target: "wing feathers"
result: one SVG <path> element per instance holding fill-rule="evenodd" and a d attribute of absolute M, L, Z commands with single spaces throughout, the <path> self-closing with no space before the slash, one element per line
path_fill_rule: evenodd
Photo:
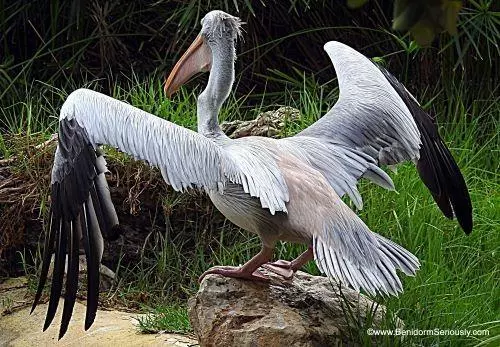
<path fill-rule="evenodd" d="M 59 126 L 59 140 L 52 171 L 51 222 L 46 238 L 41 275 L 32 310 L 39 302 L 45 285 L 52 252 L 55 248 L 55 263 L 50 295 L 49 306 L 44 329 L 50 325 L 55 315 L 63 285 L 65 261 L 68 252 L 68 268 L 65 287 L 66 295 L 60 332 L 60 338 L 66 332 L 75 302 L 78 280 L 77 244 L 82 237 L 87 261 L 87 308 L 84 329 L 91 327 L 96 315 L 99 293 L 99 270 L 103 247 L 103 237 L 112 238 L 117 236 L 118 221 L 104 173 L 107 172 L 106 163 L 97 145 L 108 144 L 160 168 L 164 178 L 176 190 L 183 190 L 190 187 L 221 191 L 229 178 L 245 183 L 250 193 L 259 198 L 263 207 L 268 207 L 271 212 L 286 211 L 285 203 L 288 199 L 288 193 L 279 172 L 272 171 L 272 167 L 261 171 L 256 180 L 252 175 L 255 165 L 245 172 L 235 160 L 210 139 L 102 94 L 81 88 L 68 97 L 61 110 Z"/>
<path fill-rule="evenodd" d="M 302 133 L 296 136 L 279 140 L 280 146 L 287 152 L 291 153 L 310 165 L 315 169 L 322 173 L 337 194 L 341 197 L 346 194 L 354 203 L 358 209 L 362 209 L 363 205 L 362 199 L 357 188 L 357 183 L 360 178 L 364 177 L 386 188 L 394 189 L 394 185 L 391 178 L 380 168 L 376 165 L 376 161 L 367 154 L 353 148 L 349 148 L 345 144 L 337 143 L 332 139 L 329 141 L 325 141 L 321 138 L 306 135 Z"/>
<path fill-rule="evenodd" d="M 86 221 L 86 225 L 83 232 L 83 239 L 87 264 L 87 305 L 85 323 L 85 330 L 89 329 L 95 318 L 98 304 L 99 288 L 100 274 L 99 269 L 102 252 L 102 245 L 101 234 L 97 217 L 95 211 L 92 197 L 89 195 L 86 205 L 85 211 Z"/>
<path fill-rule="evenodd" d="M 417 258 L 402 247 L 388 239 L 385 238 L 375 233 L 374 235 L 377 239 L 380 246 L 380 250 L 387 256 L 394 265 L 396 269 L 403 271 L 407 275 L 415 275 L 416 271 L 419 267 L 419 262 Z"/>
<path fill-rule="evenodd" d="M 30 313 L 32 313 L 39 302 L 47 279 L 48 272 L 50 265 L 55 236 L 57 232 L 55 229 L 59 226 L 54 221 L 58 218 L 52 213 L 50 217 L 49 232 L 45 235 L 44 252 L 42 262 L 42 266 L 38 285 L 37 289 Z M 52 197 L 59 192 L 53 192 Z"/>
<path fill-rule="evenodd" d="M 338 145 L 357 151 L 361 151 L 375 159 L 378 165 L 392 165 L 408 160 L 417 161 L 417 169 L 421 178 L 429 189 L 438 206 L 446 217 L 451 218 L 455 215 L 462 229 L 468 234 L 472 229 L 472 207 L 468 191 L 462 175 L 454 159 L 439 135 L 437 127 L 429 116 L 420 106 L 415 99 L 396 78 L 347 45 L 333 41 L 325 44 L 325 49 L 331 59 L 337 74 L 340 90 L 339 99 L 329 112 L 316 122 L 298 134 L 297 137 L 312 137 L 328 145 Z M 378 182 L 376 175 L 364 172 L 364 177 L 371 178 Z M 353 164 L 344 161 L 340 163 L 342 170 Z M 337 192 L 340 196 L 345 192 Z M 381 183 L 388 181 L 384 178 Z"/>
<path fill-rule="evenodd" d="M 331 218 L 325 224 L 322 232 L 313 236 L 313 245 L 314 257 L 321 272 L 325 273 L 330 277 L 335 278 L 345 285 L 349 285 L 356 290 L 362 289 L 373 295 L 379 294 L 386 295 L 398 295 L 402 290 L 402 284 L 395 270 L 400 270 L 409 275 L 414 275 L 420 265 L 417 258 L 402 247 L 387 239 L 370 231 L 357 215 L 339 199 L 332 212 Z"/>
<path fill-rule="evenodd" d="M 171 123 L 127 104 L 91 90 L 79 89 L 70 95 L 61 109 L 61 119 L 76 119 L 78 125 L 84 129 L 91 144 L 106 144 L 118 148 L 122 151 L 160 168 L 174 189 L 182 190 L 192 186 L 203 188 L 216 189 L 218 183 L 226 181 L 222 170 L 224 158 L 219 148 L 210 140 L 199 134 Z"/>
<path fill-rule="evenodd" d="M 90 326 L 94 318 L 97 307 L 99 283 L 99 266 L 101 258 L 103 241 L 100 230 L 112 230 L 117 222 L 116 212 L 110 200 L 109 189 L 103 174 L 107 169 L 100 152 L 95 151 L 87 136 L 86 131 L 73 119 L 62 119 L 60 123 L 58 147 L 56 151 L 52 176 L 50 224 L 46 238 L 41 274 L 32 310 L 36 307 L 41 297 L 46 281 L 52 253 L 55 248 L 54 267 L 49 302 L 44 328 L 45 331 L 53 320 L 58 307 L 63 285 L 64 271 L 67 259 L 65 290 L 65 298 L 59 335 L 60 339 L 67 330 L 74 306 L 78 287 L 79 257 L 79 246 L 82 236 L 86 252 L 88 272 L 88 286 L 86 328 Z"/>
<path fill-rule="evenodd" d="M 65 299 L 59 335 L 59 340 L 66 333 L 74 307 L 78 286 L 79 258 L 79 237 L 81 230 L 81 213 L 79 213 L 75 221 L 70 223 L 69 233 L 67 234 L 69 247 L 68 256 L 68 262 L 66 282 L 65 293 Z"/>
<path fill-rule="evenodd" d="M 450 152 L 439 135 L 437 127 L 430 116 L 425 112 L 401 83 L 382 67 L 381 71 L 404 102 L 410 111 L 421 135 L 422 143 L 420 150 L 420 158 L 417 163 L 417 169 L 421 178 L 430 191 L 434 199 L 445 216 L 452 219 L 454 214 L 462 228 L 468 235 L 472 230 L 473 223 L 472 218 L 472 205 L 467 187 L 459 168 Z"/>
<path fill-rule="evenodd" d="M 110 193 L 109 189 L 104 172 L 97 175 L 94 181 L 96 189 L 97 199 L 100 203 L 101 208 L 102 210 L 104 226 L 104 235 L 107 240 L 114 240 L 120 235 L 118 224 L 119 223 L 117 214 L 112 202 Z"/>
<path fill-rule="evenodd" d="M 52 278 L 52 283 L 51 287 L 50 298 L 43 330 L 44 331 L 48 328 L 54 317 L 57 309 L 62 289 L 63 280 L 65 264 L 65 254 L 67 239 L 66 231 L 69 226 L 67 222 L 60 221 L 56 236 L 56 246 L 54 266 Z"/>

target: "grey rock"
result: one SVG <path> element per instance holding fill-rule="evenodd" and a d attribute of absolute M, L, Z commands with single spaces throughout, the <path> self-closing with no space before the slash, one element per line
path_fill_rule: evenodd
<path fill-rule="evenodd" d="M 325 277 L 313 276 L 299 271 L 292 280 L 284 280 L 276 275 L 266 272 L 271 278 L 269 283 L 255 282 L 223 277 L 219 275 L 207 275 L 202 282 L 196 295 L 188 300 L 189 318 L 201 346 L 317 346 L 356 345 L 355 337 L 361 327 L 367 328 L 379 326 L 385 315 L 385 307 L 376 303 L 365 296 L 345 287 L 341 288 Z"/>
<path fill-rule="evenodd" d="M 259 115 L 255 119 L 246 121 L 238 120 L 230 122 L 224 122 L 220 125 L 222 130 L 231 138 L 237 138 L 247 136 L 281 137 L 283 131 L 287 123 L 298 120 L 300 116 L 299 110 L 289 107 L 280 107 L 279 109 L 265 112 Z"/>

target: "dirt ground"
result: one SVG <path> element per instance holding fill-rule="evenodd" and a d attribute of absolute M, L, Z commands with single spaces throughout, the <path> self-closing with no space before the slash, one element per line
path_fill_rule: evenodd
<path fill-rule="evenodd" d="M 99 310 L 94 324 L 88 331 L 84 331 L 85 305 L 77 302 L 74 308 L 73 316 L 66 334 L 61 340 L 57 340 L 59 325 L 63 309 L 59 309 L 55 319 L 55 323 L 44 332 L 42 330 L 47 304 L 42 304 L 30 315 L 31 296 L 27 292 L 27 280 L 23 277 L 17 278 L 10 278 L 0 284 L 0 346 L 112 346 L 169 346 L 176 347 L 197 346 L 198 342 L 191 336 L 165 333 L 153 334 L 143 334 L 138 331 L 136 325 L 138 314 L 113 310 Z M 63 300 L 62 298 L 59 307 L 62 308 Z"/>

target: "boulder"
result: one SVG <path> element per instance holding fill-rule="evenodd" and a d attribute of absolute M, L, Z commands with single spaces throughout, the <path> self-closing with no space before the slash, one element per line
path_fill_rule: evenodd
<path fill-rule="evenodd" d="M 279 276 L 266 272 L 271 278 L 270 283 L 256 282 L 225 277 L 211 274 L 204 278 L 196 295 L 188 300 L 189 318 L 201 346 L 318 346 L 357 345 L 356 336 L 359 336 L 359 330 L 379 326 L 385 317 L 385 308 L 361 294 L 351 289 L 338 286 L 326 277 L 314 276 L 299 271 L 292 280 L 284 280 Z"/>
<path fill-rule="evenodd" d="M 223 122 L 220 126 L 223 131 L 231 138 L 237 138 L 249 136 L 280 137 L 287 123 L 296 121 L 300 118 L 300 114 L 299 110 L 289 107 L 281 107 L 276 110 L 265 112 L 259 115 L 255 119 L 246 121 L 238 120 L 230 122 Z"/>

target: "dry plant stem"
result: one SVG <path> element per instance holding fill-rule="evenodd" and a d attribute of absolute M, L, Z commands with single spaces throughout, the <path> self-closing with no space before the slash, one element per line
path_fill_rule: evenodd
<path fill-rule="evenodd" d="M 53 144 L 58 138 L 57 134 L 53 134 L 48 140 L 37 144 L 33 143 L 36 138 L 30 139 L 26 147 L 25 134 L 13 135 L 13 143 L 20 143 L 17 153 L 11 157 L 0 160 L 0 203 L 2 210 L 0 214 L 0 223 L 2 230 L 0 234 L 0 254 L 4 251 L 23 244 L 26 240 L 27 230 L 27 221 L 41 217 L 33 215 L 40 206 L 42 187 L 48 186 L 50 180 L 49 153 Z"/>
<path fill-rule="evenodd" d="M 0 159 L 0 166 L 5 166 L 14 162 L 16 158 L 14 157 L 10 157 L 12 158 L 4 159 Z"/>
<path fill-rule="evenodd" d="M 50 138 L 42 143 L 36 146 L 35 145 L 35 149 L 42 149 L 49 145 L 58 140 L 58 135 L 57 133 L 53 133 Z"/>
<path fill-rule="evenodd" d="M 58 133 L 53 133 L 50 138 L 42 143 L 39 144 L 34 147 L 35 150 L 39 150 L 43 149 L 54 142 L 58 140 Z M 5 159 L 0 159 L 0 171 L 10 164 L 14 163 L 18 158 L 17 156 L 12 156 L 12 157 Z"/>

